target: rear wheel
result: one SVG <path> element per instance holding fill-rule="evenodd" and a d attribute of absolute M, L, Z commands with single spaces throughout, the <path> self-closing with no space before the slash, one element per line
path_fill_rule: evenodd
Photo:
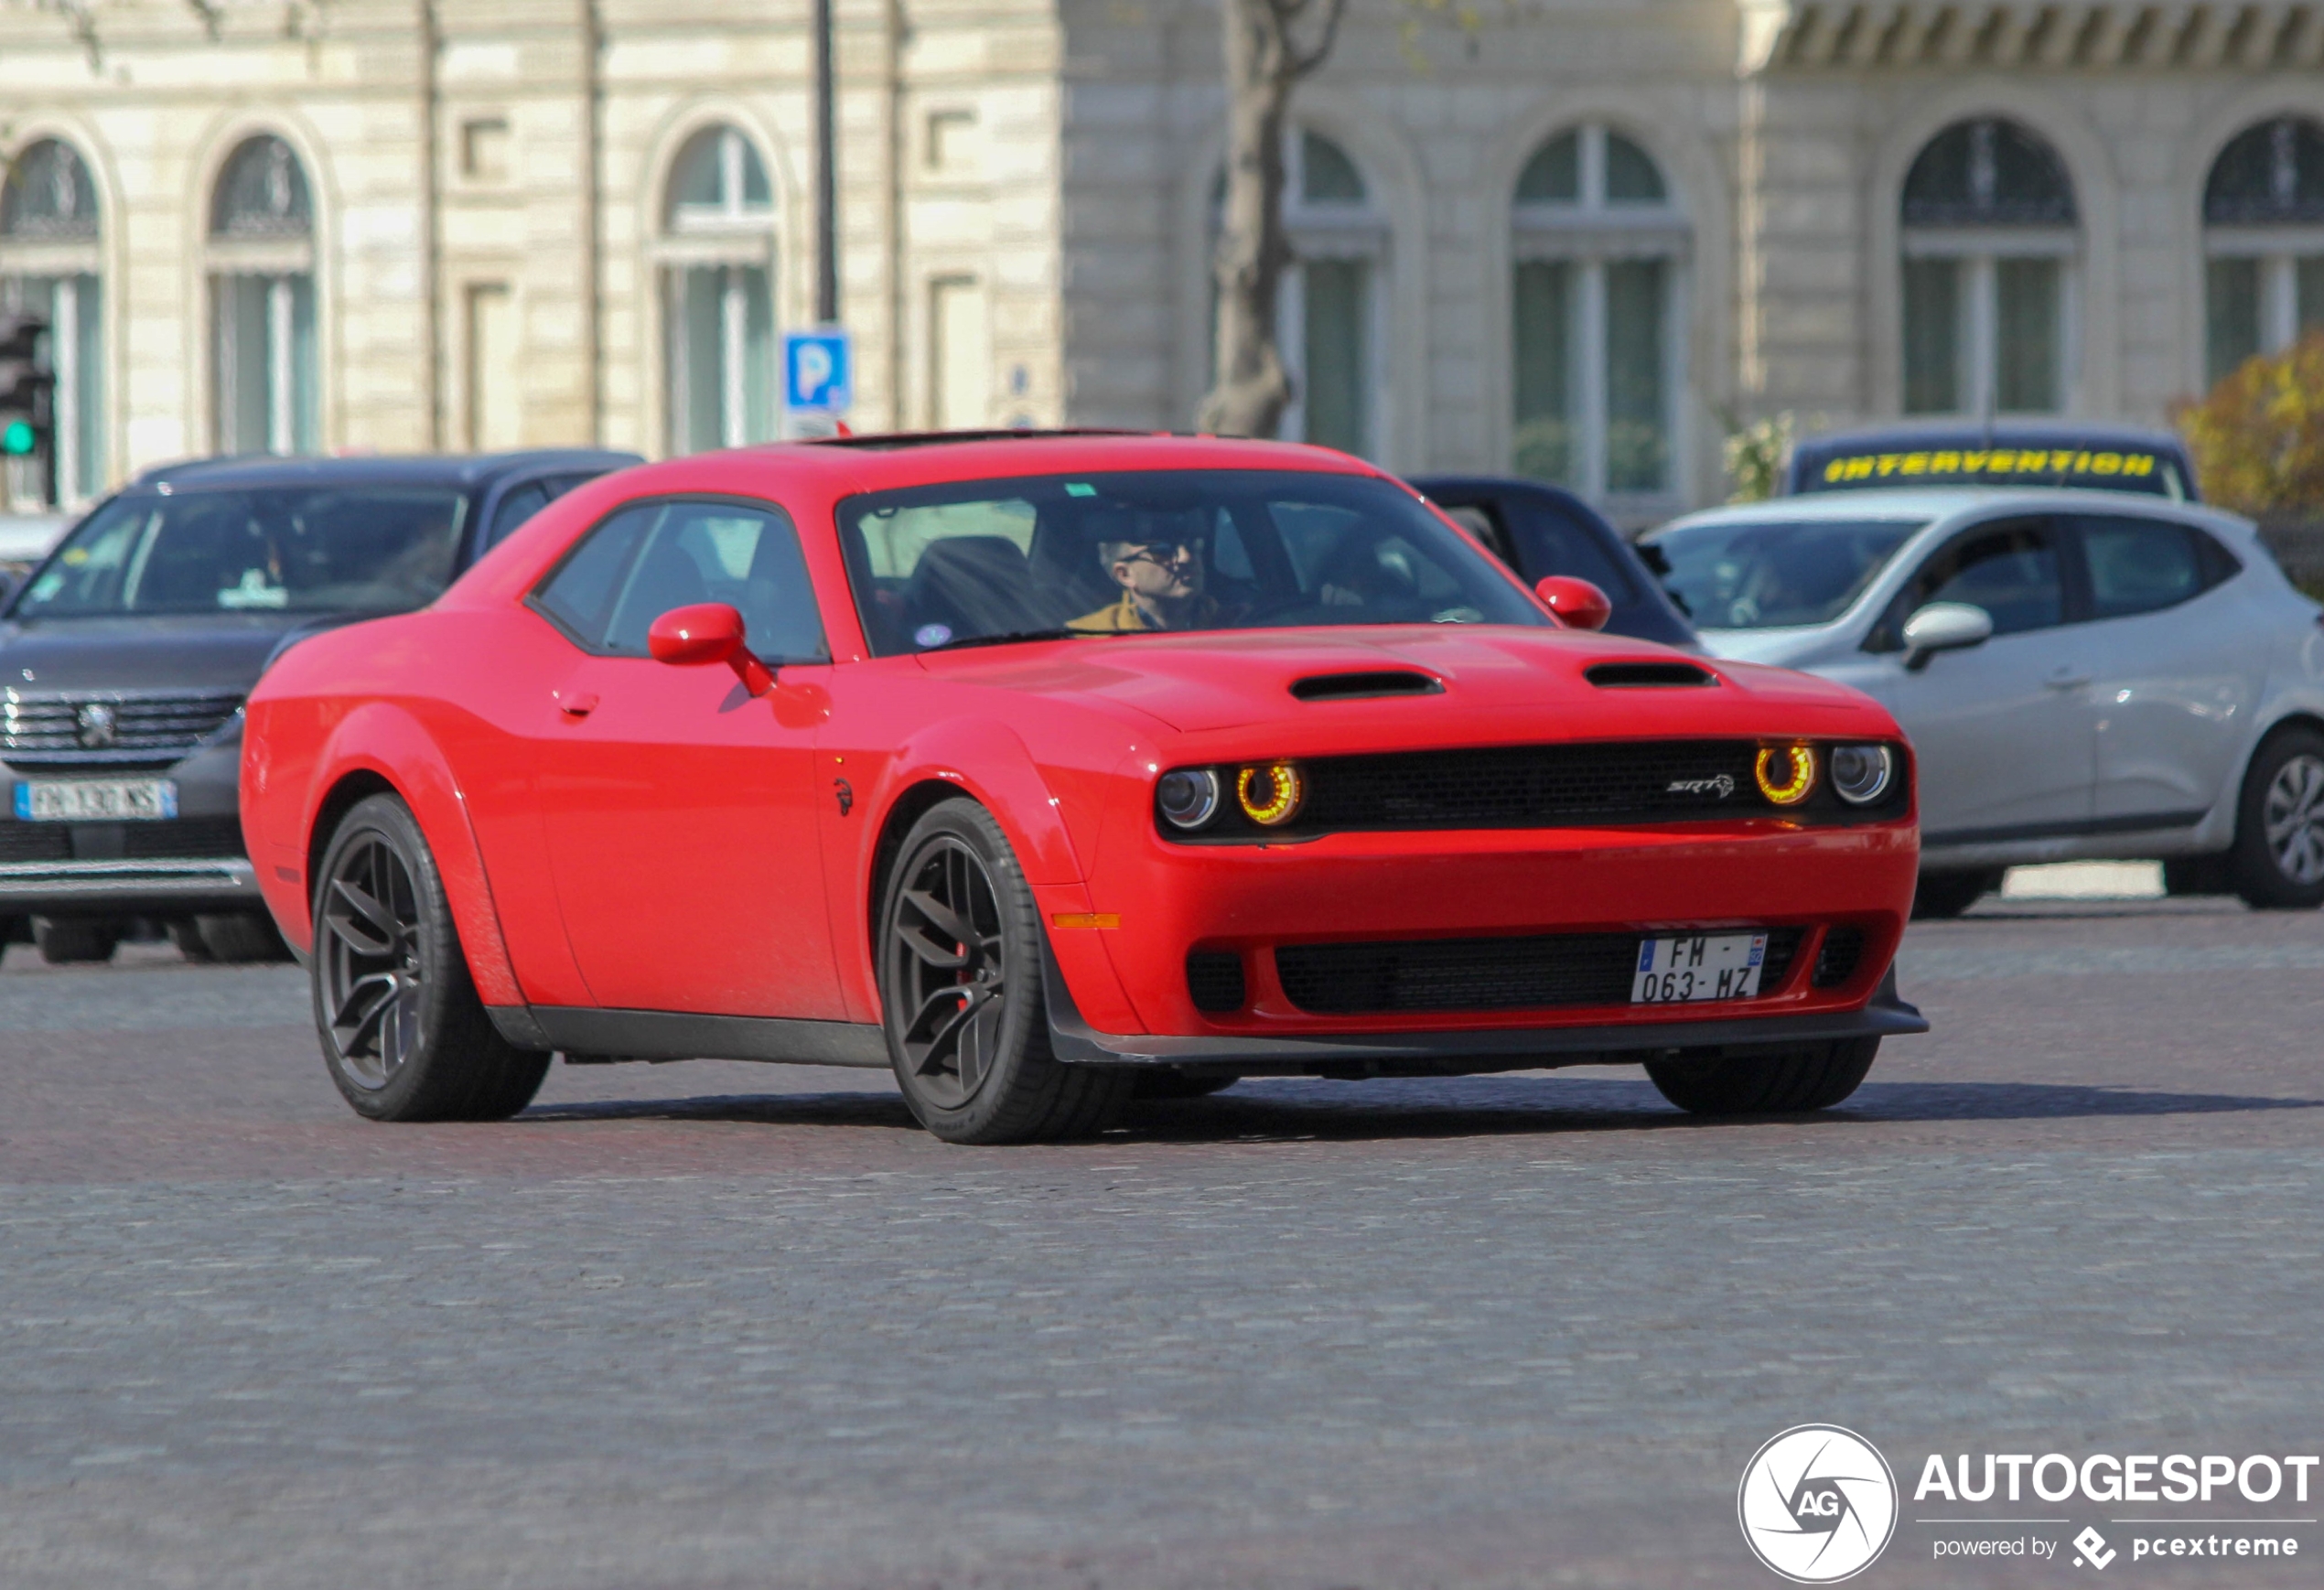
<path fill-rule="evenodd" d="M 1106 1123 L 1126 1097 L 1131 1080 L 1116 1069 L 1063 1065 L 1051 1055 L 1042 982 L 1044 946 L 1032 894 L 996 822 L 980 804 L 958 798 L 935 806 L 912 827 L 887 886 L 880 920 L 878 971 L 884 1024 L 894 1070 L 912 1114 L 932 1133 L 951 1143 L 982 1144 L 1054 1141 L 1093 1134 Z"/>
<path fill-rule="evenodd" d="M 500 1120 L 521 1112 L 535 1094 L 551 1061 L 547 1054 L 517 1049 L 499 1036 L 478 997 L 431 852 L 410 811 L 394 796 L 378 794 L 357 804 L 341 822 L 324 855 L 316 901 L 316 942 L 310 978 L 318 1036 L 333 1081 L 356 1112 L 374 1120 Z"/>
<path fill-rule="evenodd" d="M 2289 729 L 2268 739 L 2252 763 L 2242 791 L 2235 843 L 2227 856 L 2235 893 L 2256 908 L 2312 908 L 2324 904 L 2324 736 L 2305 727 Z"/>
<path fill-rule="evenodd" d="M 33 919 L 33 939 L 41 960 L 49 964 L 102 963 L 111 960 L 121 936 L 121 924 L 100 919 Z"/>
<path fill-rule="evenodd" d="M 1689 1112 L 1708 1115 L 1801 1112 L 1830 1108 L 1849 1097 L 1861 1083 L 1877 1057 L 1880 1040 L 1876 1036 L 1818 1045 L 1796 1052 L 1716 1060 L 1649 1062 L 1644 1069 L 1656 1087 L 1670 1102 Z"/>
<path fill-rule="evenodd" d="M 2002 883 L 2001 869 L 1948 870 L 1920 873 L 1911 914 L 1915 919 L 1940 919 L 1958 917 Z"/>

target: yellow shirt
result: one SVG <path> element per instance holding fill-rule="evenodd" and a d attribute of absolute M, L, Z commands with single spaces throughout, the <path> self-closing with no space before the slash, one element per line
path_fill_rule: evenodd
<path fill-rule="evenodd" d="M 1150 628 L 1129 591 L 1125 589 L 1118 602 L 1069 622 L 1065 627 L 1072 630 L 1093 633 L 1143 632 Z"/>

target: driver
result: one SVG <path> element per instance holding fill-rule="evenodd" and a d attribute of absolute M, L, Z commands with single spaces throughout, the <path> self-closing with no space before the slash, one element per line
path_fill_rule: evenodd
<path fill-rule="evenodd" d="M 1123 594 L 1117 601 L 1068 623 L 1067 628 L 1084 633 L 1181 630 L 1209 627 L 1216 618 L 1218 605 L 1204 594 L 1203 539 L 1171 522 L 1172 515 L 1130 515 L 1114 528 L 1117 533 L 1099 541 L 1100 561 Z"/>

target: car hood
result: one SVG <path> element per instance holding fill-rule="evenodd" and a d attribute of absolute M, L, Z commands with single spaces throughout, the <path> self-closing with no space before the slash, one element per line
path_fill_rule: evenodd
<path fill-rule="evenodd" d="M 0 621 L 0 686 L 38 691 L 119 690 L 248 691 L 279 650 L 307 636 L 352 621 L 342 615 L 231 613 Z"/>
<path fill-rule="evenodd" d="M 1666 731 L 1678 714 L 1705 719 L 1697 733 L 1721 726 L 1759 733 L 1750 704 L 1791 714 L 1803 706 L 1878 711 L 1856 691 L 1809 676 L 1696 657 L 1646 641 L 1570 630 L 1406 626 L 1314 631 L 1289 630 L 1108 638 L 926 655 L 920 660 L 932 675 L 955 682 L 1117 704 L 1189 735 L 1269 723 L 1308 723 L 1349 714 L 1411 721 L 1502 721 L 1565 733 L 1611 734 Z M 1607 689 L 1589 682 L 1586 669 L 1616 660 L 1692 664 L 1713 672 L 1726 688 L 1716 694 L 1696 688 Z M 1341 674 L 1403 672 L 1425 675 L 1443 688 L 1425 693 L 1309 701 L 1294 694 L 1293 686 Z"/>

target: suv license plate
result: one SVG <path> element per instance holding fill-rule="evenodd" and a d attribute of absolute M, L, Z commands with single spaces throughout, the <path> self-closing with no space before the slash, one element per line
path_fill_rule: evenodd
<path fill-rule="evenodd" d="M 1651 938 L 1641 940 L 1631 998 L 1634 1004 L 1680 1003 L 1747 998 L 1756 996 L 1769 937 L 1765 932 Z"/>
<path fill-rule="evenodd" d="M 170 820 L 178 817 L 178 791 L 173 780 L 162 779 L 32 781 L 16 783 L 13 808 L 17 820 L 35 822 L 104 822 Z"/>

